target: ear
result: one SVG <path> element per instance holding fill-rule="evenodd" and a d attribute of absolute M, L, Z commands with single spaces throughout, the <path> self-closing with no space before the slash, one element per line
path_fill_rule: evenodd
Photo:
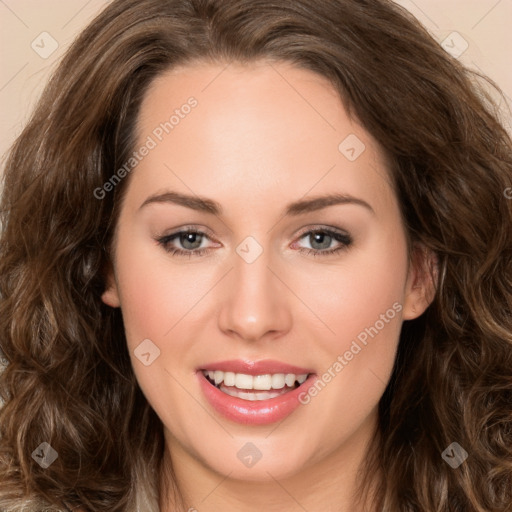
<path fill-rule="evenodd" d="M 113 268 L 111 263 L 109 263 L 104 275 L 105 275 L 105 289 L 101 296 L 102 301 L 107 305 L 115 308 L 120 307 L 120 302 L 118 288 L 117 283 L 115 279 Z"/>
<path fill-rule="evenodd" d="M 421 244 L 417 244 L 413 247 L 406 285 L 403 315 L 403 320 L 411 320 L 421 316 L 432 302 L 435 296 L 438 280 L 439 271 L 437 255 L 431 250 Z"/>

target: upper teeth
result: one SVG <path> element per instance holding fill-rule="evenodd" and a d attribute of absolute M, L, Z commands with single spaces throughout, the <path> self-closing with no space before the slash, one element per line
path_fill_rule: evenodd
<path fill-rule="evenodd" d="M 307 378 L 307 374 L 298 375 L 294 374 L 267 374 L 254 376 L 240 373 L 217 371 L 208 371 L 204 370 L 203 374 L 208 377 L 218 386 L 222 383 L 226 386 L 233 386 L 240 389 L 270 390 L 271 389 L 281 389 L 285 386 L 293 387 L 297 380 L 301 385 Z"/>

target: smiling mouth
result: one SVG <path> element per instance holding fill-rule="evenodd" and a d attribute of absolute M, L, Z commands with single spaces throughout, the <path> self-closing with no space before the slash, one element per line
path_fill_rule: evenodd
<path fill-rule="evenodd" d="M 249 401 L 259 401 L 266 400 L 278 397 L 290 392 L 302 385 L 306 381 L 310 374 L 294 374 L 290 373 L 286 374 L 282 373 L 253 375 L 215 370 L 202 370 L 203 375 L 209 383 L 227 395 Z"/>

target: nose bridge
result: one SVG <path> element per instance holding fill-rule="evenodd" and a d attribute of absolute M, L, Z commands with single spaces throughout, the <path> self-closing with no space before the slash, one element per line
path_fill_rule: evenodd
<path fill-rule="evenodd" d="M 237 248 L 234 257 L 234 267 L 226 284 L 226 290 L 219 317 L 219 326 L 223 331 L 236 334 L 243 339 L 252 340 L 259 339 L 269 332 L 276 333 L 288 329 L 291 318 L 286 304 L 287 300 L 283 293 L 283 287 L 272 271 L 272 256 L 269 250 L 265 250 L 253 237 L 247 237 Z"/>

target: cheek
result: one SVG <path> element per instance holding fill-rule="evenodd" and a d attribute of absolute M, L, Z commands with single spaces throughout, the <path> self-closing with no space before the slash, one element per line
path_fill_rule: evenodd
<path fill-rule="evenodd" d="M 400 325 L 400 312 L 403 306 L 407 272 L 407 250 L 405 241 L 400 236 L 393 236 L 383 240 L 376 240 L 363 250 L 359 249 L 347 253 L 339 265 L 333 266 L 323 266 L 318 264 L 305 273 L 299 268 L 295 277 L 296 283 L 302 283 L 298 292 L 304 298 L 324 324 L 324 335 L 319 337 L 328 353 L 337 353 L 349 348 L 351 341 L 359 337 L 364 341 L 365 332 L 377 324 L 381 340 L 389 340 L 391 345 L 396 344 Z"/>
<path fill-rule="evenodd" d="M 388 383 L 394 364 L 402 321 L 402 313 L 407 272 L 407 248 L 403 238 L 393 236 L 369 250 L 352 253 L 341 266 L 334 268 L 329 272 L 317 271 L 316 275 L 307 277 L 310 284 L 314 278 L 315 287 L 304 285 L 302 293 L 308 292 L 309 303 L 323 320 L 324 326 L 317 330 L 315 350 L 321 354 L 321 369 L 318 383 L 310 396 L 303 397 L 303 403 L 315 410 L 311 417 L 342 425 L 346 430 L 362 422 L 377 404 Z M 342 429 L 335 436 L 351 435 L 349 431 Z M 351 414 L 351 421 L 347 422 L 347 413 Z"/>
<path fill-rule="evenodd" d="M 156 248 L 152 243 L 133 245 L 120 238 L 116 270 L 124 325 L 128 348 L 137 380 L 140 387 L 154 408 L 165 416 L 168 412 L 168 403 L 180 404 L 183 398 L 181 389 L 174 377 L 183 382 L 182 369 L 192 367 L 190 360 L 194 355 L 192 350 L 187 350 L 187 337 L 183 335 L 183 328 L 187 326 L 187 312 L 191 310 L 197 302 L 207 284 L 202 281 L 193 270 L 181 273 L 179 267 L 171 272 L 169 261 L 162 249 Z M 149 354 L 145 362 L 143 354 Z"/>
<path fill-rule="evenodd" d="M 165 313 L 174 311 L 173 295 L 173 288 L 165 280 L 165 276 L 161 275 L 158 268 L 153 266 L 148 267 L 142 258 L 133 258 L 129 256 L 118 267 L 118 280 L 120 284 L 120 298 L 123 318 L 128 344 L 132 349 L 145 338 L 155 340 L 161 338 L 163 333 L 172 327 L 172 316 Z"/>
<path fill-rule="evenodd" d="M 202 310 L 210 291 L 214 288 L 218 276 L 214 268 L 190 262 L 184 257 L 183 264 L 177 265 L 175 260 L 153 241 L 141 241 L 143 235 L 132 235 L 124 236 L 120 233 L 117 253 L 116 270 L 122 313 L 128 348 L 138 382 L 153 406 L 163 399 L 168 400 L 172 395 L 174 403 L 179 401 L 182 394 L 180 387 L 172 377 L 176 377 L 180 382 L 191 377 L 201 350 L 201 345 L 196 342 L 201 338 L 193 334 L 205 319 L 196 317 Z M 153 360 L 153 353 L 159 356 L 147 366 L 138 356 L 149 351 Z M 138 239 L 137 243 L 130 242 Z"/>
<path fill-rule="evenodd" d="M 119 237 L 118 255 L 116 272 L 119 285 L 121 306 L 128 343 L 132 349 L 145 338 L 161 340 L 198 300 L 205 285 L 203 281 L 194 270 L 176 267 L 170 272 L 171 256 L 167 257 L 165 251 L 151 240 L 132 244 L 129 240 L 136 240 L 138 235 Z"/>

